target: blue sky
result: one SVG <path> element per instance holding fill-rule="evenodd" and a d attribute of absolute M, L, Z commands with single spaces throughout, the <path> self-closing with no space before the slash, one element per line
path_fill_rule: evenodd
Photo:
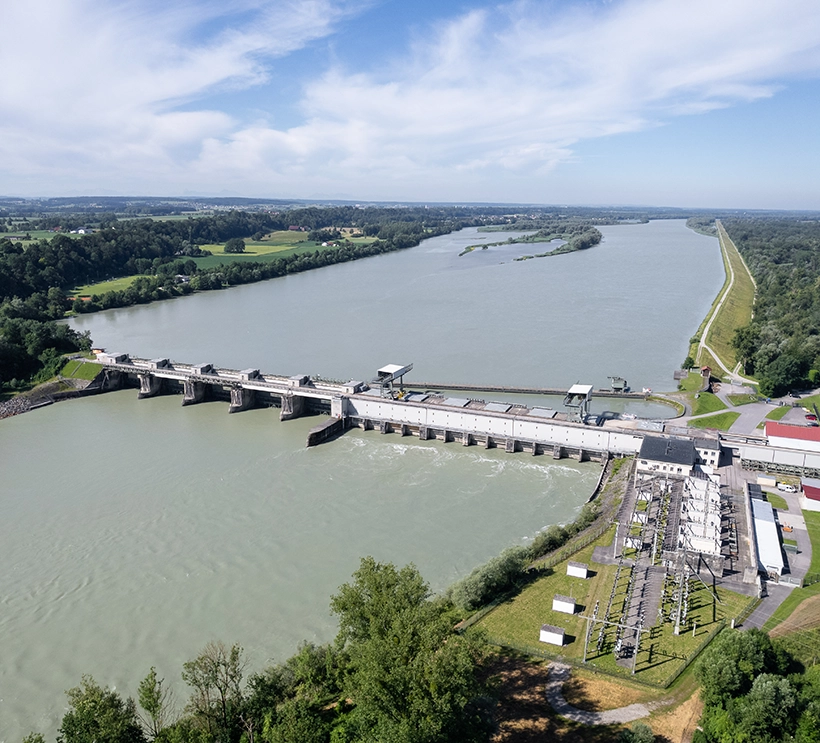
<path fill-rule="evenodd" d="M 820 104 L 820 4 L 813 0 L 575 0 L 507 3 L 388 0 L 60 0 L 28 0 L 6 8 L 0 86 L 0 195 L 235 195 L 251 197 L 415 201 L 662 205 L 689 207 L 820 209 L 820 145 L 817 134 Z"/>

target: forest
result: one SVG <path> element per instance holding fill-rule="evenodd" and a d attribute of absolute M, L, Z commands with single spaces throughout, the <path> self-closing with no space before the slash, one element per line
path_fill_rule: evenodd
<path fill-rule="evenodd" d="M 747 326 L 737 330 L 732 343 L 746 372 L 758 379 L 761 394 L 772 397 L 782 395 L 792 390 L 815 385 L 820 377 L 820 221 L 800 215 L 766 218 L 723 218 L 722 222 L 747 264 L 757 284 L 753 318 Z"/>
<path fill-rule="evenodd" d="M 820 666 L 814 665 L 807 668 L 779 641 L 756 629 L 741 631 L 727 629 L 720 634 L 703 654 L 696 671 L 705 708 L 698 730 L 694 734 L 693 743 L 724 743 L 792 741 L 796 743 L 817 743 L 820 739 Z"/>

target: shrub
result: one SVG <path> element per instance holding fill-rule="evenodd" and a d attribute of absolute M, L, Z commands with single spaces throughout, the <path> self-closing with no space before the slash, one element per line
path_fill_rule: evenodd
<path fill-rule="evenodd" d="M 245 244 L 243 238 L 230 238 L 226 243 L 224 247 L 224 253 L 245 253 Z"/>
<path fill-rule="evenodd" d="M 454 604 L 465 610 L 472 610 L 487 603 L 514 586 L 528 561 L 530 556 L 530 550 L 524 547 L 510 547 L 483 565 L 473 570 L 468 576 L 451 587 L 449 595 Z"/>

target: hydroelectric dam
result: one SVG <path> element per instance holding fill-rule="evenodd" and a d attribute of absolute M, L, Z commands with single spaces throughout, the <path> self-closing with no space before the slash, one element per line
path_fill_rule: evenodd
<path fill-rule="evenodd" d="M 131 358 L 128 354 L 99 352 L 95 361 L 103 367 L 99 376 L 100 392 L 137 386 L 139 399 L 166 393 L 182 393 L 182 406 L 214 399 L 228 400 L 230 413 L 258 407 L 279 407 L 282 422 L 307 414 L 325 414 L 331 417 L 309 431 L 307 446 L 318 445 L 352 427 L 461 444 L 503 448 L 507 451 L 550 455 L 555 459 L 570 457 L 579 461 L 594 460 L 604 462 L 611 457 L 638 453 L 644 436 L 637 432 L 587 425 L 593 386 L 577 384 L 563 391 L 565 411 L 505 402 L 489 402 L 430 391 L 405 391 L 402 378 L 413 366 L 390 365 L 382 368 L 373 382 L 351 381 L 344 383 L 315 379 L 305 375 L 287 377 L 262 373 L 257 369 L 233 370 L 202 364 L 173 363 L 166 358 L 150 359 Z M 643 398 L 642 394 L 606 390 L 596 393 L 610 396 Z M 556 390 L 538 390 L 544 393 L 560 393 Z M 493 391 L 506 391 L 495 386 Z"/>

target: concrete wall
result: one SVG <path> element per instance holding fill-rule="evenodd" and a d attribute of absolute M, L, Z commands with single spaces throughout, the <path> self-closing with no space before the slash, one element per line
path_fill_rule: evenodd
<path fill-rule="evenodd" d="M 356 395 L 348 399 L 348 414 L 355 417 L 376 421 L 385 421 L 450 431 L 462 431 L 506 439 L 534 441 L 576 449 L 635 454 L 640 448 L 642 437 L 626 433 L 609 431 L 596 427 L 574 426 L 563 425 L 527 418 L 462 409 L 445 408 L 415 403 L 405 403 Z"/>
<path fill-rule="evenodd" d="M 772 472 L 781 472 L 815 477 L 820 476 L 820 453 L 801 451 L 777 449 L 770 446 L 747 445 L 739 445 L 740 456 L 742 465 L 749 469 L 755 469 Z"/>

